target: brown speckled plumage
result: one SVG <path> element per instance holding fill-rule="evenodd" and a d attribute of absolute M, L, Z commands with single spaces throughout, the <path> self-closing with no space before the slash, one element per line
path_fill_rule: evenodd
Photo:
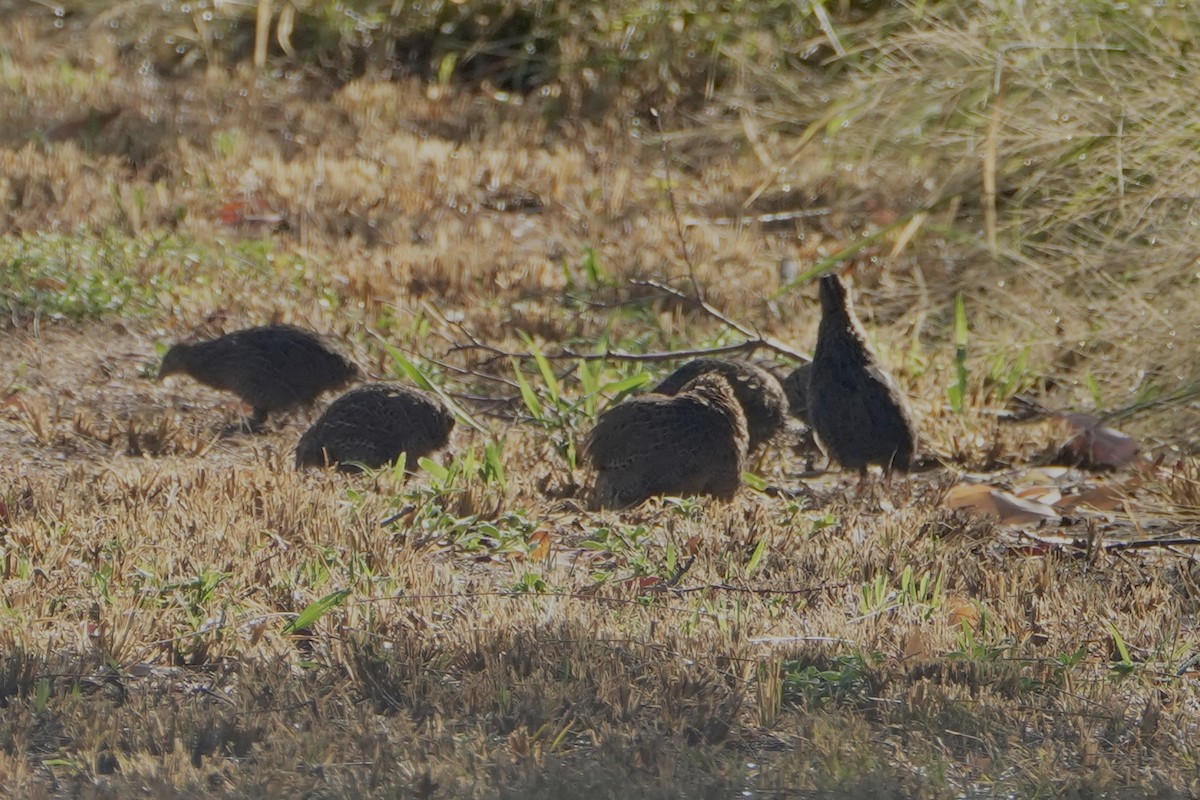
<path fill-rule="evenodd" d="M 655 495 L 711 495 L 730 500 L 740 486 L 740 477 L 747 455 L 748 437 L 745 415 L 728 381 L 716 373 L 703 373 L 672 396 L 649 394 L 627 400 L 602 414 L 583 446 L 583 457 L 597 472 L 593 500 L 600 507 L 629 507 Z"/>
<path fill-rule="evenodd" d="M 820 278 L 819 293 L 822 309 L 817 341 L 808 381 L 808 417 L 815 434 L 827 453 L 845 467 L 865 474 L 869 464 L 880 464 L 886 471 L 911 469 L 916 443 L 915 427 L 903 396 L 892 377 L 878 364 L 855 315 L 847 289 L 836 275 L 828 274 Z"/>
<path fill-rule="evenodd" d="M 356 470 L 356 463 L 375 469 L 394 461 L 404 452 L 408 466 L 415 466 L 416 460 L 446 445 L 455 423 L 454 416 L 440 398 L 418 390 L 394 384 L 374 383 L 355 388 L 337 399 L 301 438 L 296 450 L 296 468 L 334 464 L 344 471 Z"/>
<path fill-rule="evenodd" d="M 240 330 L 205 342 L 176 344 L 169 349 L 160 367 L 159 378 L 181 372 L 210 387 L 231 392 L 253 408 L 251 428 L 260 427 L 269 414 L 311 404 L 321 393 L 340 388 L 358 377 L 358 368 L 314 333 L 288 325 L 271 325 Z"/>
<path fill-rule="evenodd" d="M 699 375 L 709 373 L 719 374 L 729 383 L 744 412 L 747 424 L 749 452 L 753 452 L 771 440 L 784 424 L 787 407 L 787 399 L 778 379 L 765 369 L 750 363 L 718 358 L 698 358 L 683 365 L 660 383 L 653 391 L 659 394 L 674 395 Z"/>

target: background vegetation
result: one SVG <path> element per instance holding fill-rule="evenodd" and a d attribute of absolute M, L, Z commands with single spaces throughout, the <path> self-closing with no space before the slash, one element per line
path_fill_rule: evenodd
<path fill-rule="evenodd" d="M 4 5 L 0 35 L 0 446 L 0 775 L 25 796 L 433 797 L 442 796 L 1188 796 L 1197 792 L 1195 521 L 1200 517 L 1197 218 L 1194 114 L 1200 12 L 1187 3 L 894 2 L 133 2 Z M 666 500 L 624 513 L 585 513 L 575 443 L 600 410 L 672 367 L 653 354 L 769 339 L 786 347 L 759 351 L 786 369 L 816 335 L 811 277 L 831 268 L 850 276 L 875 345 L 916 403 L 925 452 L 943 466 L 860 497 L 846 476 L 804 474 L 805 455 L 781 444 L 761 462 L 734 504 Z M 269 320 L 306 324 L 339 340 L 374 376 L 436 385 L 464 412 L 452 446 L 406 481 L 399 470 L 351 478 L 291 470 L 302 414 L 262 437 L 220 437 L 240 409 L 192 383 L 152 381 L 165 343 Z M 1118 472 L 1059 467 L 1070 432 L 1054 417 L 1019 426 L 1000 422 L 1017 393 L 1054 410 L 1086 410 L 1137 437 L 1142 455 Z M 971 485 L 998 486 L 1052 511 L 994 518 L 950 506 Z M 581 359 L 607 349 L 650 359 Z"/>

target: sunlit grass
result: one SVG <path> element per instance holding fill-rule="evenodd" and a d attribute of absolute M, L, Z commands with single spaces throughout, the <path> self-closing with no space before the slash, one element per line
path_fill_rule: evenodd
<path fill-rule="evenodd" d="M 17 795 L 430 797 L 1045 796 L 1194 795 L 1197 576 L 1186 545 L 1114 553 L 1055 544 L 1054 537 L 1168 529 L 1184 540 L 1200 514 L 1194 458 L 1197 303 L 1192 186 L 1197 181 L 1188 82 L 1199 12 L 1184 4 L 873 3 L 511 4 L 272 3 L 264 71 L 252 67 L 255 4 L 69 3 L 57 28 L 52 7 L 27 9 L 0 36 L 0 79 L 14 110 L 0 121 L 0 445 L 0 772 Z M 577 446 L 601 411 L 673 370 L 674 361 L 594 359 L 609 349 L 639 356 L 738 343 L 745 336 L 646 279 L 693 291 L 748 329 L 809 351 L 819 314 L 806 273 L 821 267 L 847 275 L 871 341 L 915 403 L 924 449 L 944 467 L 856 494 L 852 476 L 802 477 L 804 455 L 774 447 L 732 504 L 669 498 L 623 512 L 589 513 Z M 223 435 L 238 403 L 187 381 L 153 381 L 166 343 L 276 320 L 306 325 L 336 339 L 372 377 L 428 387 L 455 407 L 459 423 L 445 452 L 356 475 L 291 469 L 303 411 L 256 437 Z M 1058 409 L 1106 410 L 1168 398 L 1122 421 L 1160 465 L 1078 481 L 1130 481 L 1121 505 L 1062 524 L 1005 525 L 943 506 L 948 487 L 1004 463 L 1007 487 L 1059 444 L 1053 424 L 1000 425 L 1004 404 L 1024 392 Z M 60 127 L 120 108 L 106 126 L 72 138 Z"/>

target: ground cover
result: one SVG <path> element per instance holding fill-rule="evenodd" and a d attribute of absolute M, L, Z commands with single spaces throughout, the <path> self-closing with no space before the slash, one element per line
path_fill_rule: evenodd
<path fill-rule="evenodd" d="M 707 4 L 279 4 L 259 34 L 255 7 L 130 3 L 3 7 L 0 76 L 0 468 L 0 776 L 17 796 L 439 797 L 1186 796 L 1196 793 L 1198 410 L 1194 123 L 1189 116 L 1200 14 L 1188 6 L 971 3 Z M 808 469 L 809 454 L 781 442 L 763 458 L 733 503 L 664 499 L 624 512 L 587 512 L 576 446 L 599 411 L 674 367 L 662 354 L 754 343 L 745 353 L 789 368 L 812 349 L 818 314 L 811 276 L 833 268 L 851 279 L 872 341 L 913 401 L 931 469 L 858 495 L 855 476 Z M 222 436 L 244 412 L 231 397 L 154 373 L 167 343 L 273 320 L 311 326 L 339 342 L 374 377 L 436 384 L 464 412 L 450 446 L 407 480 L 395 469 L 359 477 L 292 470 L 292 449 L 309 418 L 297 413 L 260 436 Z M 1088 412 L 1137 441 L 1137 457 L 1070 465 L 1077 428 L 1054 413 L 1018 423 L 1022 395 L 1050 410 Z"/>

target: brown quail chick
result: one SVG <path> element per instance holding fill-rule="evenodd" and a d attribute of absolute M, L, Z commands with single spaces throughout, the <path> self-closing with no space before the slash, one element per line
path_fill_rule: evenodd
<path fill-rule="evenodd" d="M 788 402 L 788 410 L 790 415 L 808 425 L 808 387 L 811 364 L 802 364 L 784 377 L 781 383 Z"/>
<path fill-rule="evenodd" d="M 916 443 L 915 428 L 905 400 L 894 380 L 879 364 L 854 313 L 847 289 L 835 274 L 826 274 L 820 278 L 819 290 L 822 312 L 817 341 L 808 381 L 808 415 L 811 426 L 827 454 L 847 468 L 857 470 L 864 479 L 869 464 L 880 464 L 887 474 L 894 470 L 908 471 L 912 464 Z"/>
<path fill-rule="evenodd" d="M 721 375 L 730 385 L 744 412 L 748 431 L 748 449 L 752 453 L 771 440 L 784 424 L 787 407 L 787 399 L 778 379 L 765 369 L 751 363 L 717 358 L 699 358 L 684 364 L 660 383 L 652 392 L 665 395 L 675 395 L 686 385 L 699 375 L 712 373 Z"/>
<path fill-rule="evenodd" d="M 701 373 L 674 396 L 649 394 L 627 400 L 602 414 L 585 442 L 582 456 L 597 472 L 592 501 L 596 507 L 620 508 L 633 506 L 655 495 L 712 495 L 729 501 L 736 493 L 747 454 L 748 436 L 745 415 L 729 382 L 717 373 Z"/>
<path fill-rule="evenodd" d="M 183 373 L 212 388 L 232 392 L 254 409 L 249 424 L 251 430 L 260 430 L 269 414 L 311 404 L 321 393 L 339 388 L 360 377 L 358 368 L 314 333 L 288 325 L 271 325 L 240 330 L 205 342 L 175 344 L 166 353 L 159 371 L 159 379 L 175 373 Z"/>
<path fill-rule="evenodd" d="M 418 390 L 394 384 L 374 383 L 357 387 L 335 400 L 301 438 L 296 450 L 296 467 L 335 465 L 342 471 L 357 471 L 362 466 L 374 469 L 395 461 L 403 452 L 407 464 L 414 465 L 416 460 L 446 445 L 456 419 L 440 398 Z"/>

